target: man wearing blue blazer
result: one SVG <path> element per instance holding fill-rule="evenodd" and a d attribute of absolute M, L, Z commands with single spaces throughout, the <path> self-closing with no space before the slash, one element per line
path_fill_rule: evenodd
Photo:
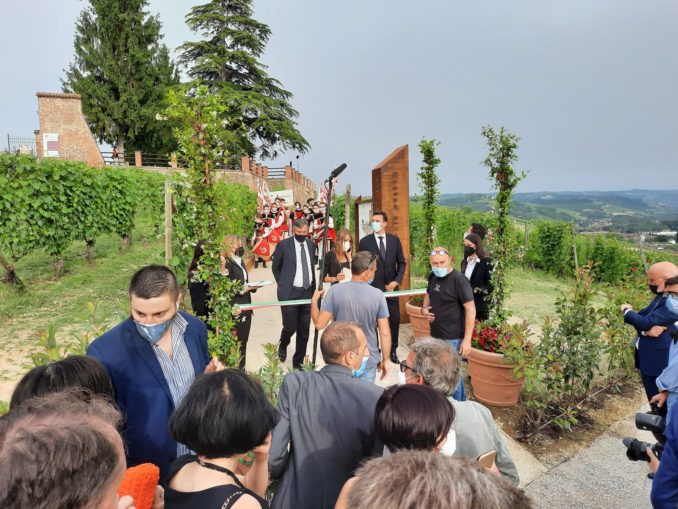
<path fill-rule="evenodd" d="M 665 329 L 655 337 L 651 329 L 658 323 L 653 321 L 659 315 L 666 313 L 665 304 L 666 299 L 663 295 L 665 280 L 678 275 L 678 268 L 670 262 L 659 262 L 652 265 L 647 271 L 648 285 L 655 296 L 650 304 L 642 310 L 635 312 L 629 304 L 623 304 L 621 308 L 624 315 L 624 322 L 634 327 L 638 334 L 636 354 L 636 366 L 640 371 L 643 384 L 649 401 L 660 392 L 657 386 L 657 378 L 668 365 L 669 351 L 672 341 L 669 330 Z M 661 406 L 659 412 L 662 416 L 666 416 L 666 406 Z"/>
<path fill-rule="evenodd" d="M 169 417 L 186 393 L 197 375 L 217 369 L 217 361 L 210 362 L 207 344 L 207 329 L 202 321 L 188 314 L 179 311 L 179 288 L 173 272 L 164 266 L 152 265 L 141 269 L 134 274 L 129 287 L 130 317 L 94 341 L 87 349 L 87 354 L 101 360 L 112 380 L 117 405 L 124 415 L 122 434 L 126 447 L 126 457 L 128 466 L 149 462 L 159 466 L 163 483 L 171 464 L 177 456 L 189 452 L 185 446 L 173 440 L 168 431 Z"/>

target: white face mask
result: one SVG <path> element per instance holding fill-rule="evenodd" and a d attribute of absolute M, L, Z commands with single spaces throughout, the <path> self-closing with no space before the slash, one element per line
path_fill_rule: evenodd
<path fill-rule="evenodd" d="M 343 250 L 347 252 L 351 250 L 351 242 L 349 241 L 344 241 L 343 244 Z"/>
<path fill-rule="evenodd" d="M 405 372 L 398 371 L 397 375 L 398 377 L 398 385 L 406 385 L 408 380 L 416 376 L 416 372 L 408 377 L 407 378 Z"/>

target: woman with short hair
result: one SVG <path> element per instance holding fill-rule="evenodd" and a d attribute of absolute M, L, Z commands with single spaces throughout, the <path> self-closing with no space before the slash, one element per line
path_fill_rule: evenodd
<path fill-rule="evenodd" d="M 276 411 L 266 398 L 259 384 L 248 375 L 238 370 L 227 369 L 216 373 L 203 375 L 196 380 L 182 402 L 172 415 L 169 422 L 170 433 L 178 442 L 186 445 L 196 455 L 186 455 L 177 459 L 171 467 L 165 497 L 165 508 L 170 509 L 186 509 L 198 507 L 202 509 L 265 509 L 269 507 L 264 498 L 268 484 L 268 449 L 270 442 L 270 432 L 277 422 L 278 416 Z M 255 460 L 245 477 L 235 474 L 240 458 L 246 457 L 251 450 Z"/>
<path fill-rule="evenodd" d="M 439 453 L 446 441 L 454 419 L 454 409 L 445 396 L 428 386 L 408 384 L 393 386 L 384 391 L 377 403 L 375 411 L 375 435 L 385 446 L 384 456 L 403 450 L 418 450 Z M 353 485 L 360 479 L 356 476 L 348 480 L 344 485 L 337 501 L 335 509 L 342 509 L 353 506 L 347 505 L 347 497 Z"/>

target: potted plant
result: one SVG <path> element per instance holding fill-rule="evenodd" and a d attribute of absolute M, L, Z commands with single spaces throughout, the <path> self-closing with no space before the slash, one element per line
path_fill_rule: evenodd
<path fill-rule="evenodd" d="M 529 331 L 527 323 L 508 325 L 509 311 L 506 305 L 508 290 L 506 270 L 514 257 L 514 250 L 511 245 L 509 210 L 514 189 L 525 176 L 524 172 L 516 172 L 512 166 L 517 159 L 518 137 L 502 128 L 498 132 L 489 126 L 483 128 L 482 133 L 488 142 L 489 154 L 483 163 L 488 169 L 496 193 L 494 207 L 496 218 L 493 246 L 493 266 L 491 277 L 493 290 L 490 296 L 490 316 L 487 322 L 476 326 L 472 338 L 472 348 L 467 360 L 474 394 L 482 402 L 496 406 L 511 406 L 517 403 L 523 382 L 522 369 L 528 361 L 530 350 L 528 341 Z"/>
<path fill-rule="evenodd" d="M 468 368 L 472 383 L 474 396 L 479 400 L 490 405 L 503 407 L 512 406 L 517 403 L 524 380 L 521 369 L 528 361 L 531 350 L 529 325 L 525 322 L 511 325 L 504 323 L 499 326 L 485 322 L 480 324 L 476 323 L 472 337 L 472 349 L 468 356 Z"/>
<path fill-rule="evenodd" d="M 406 304 L 406 310 L 410 318 L 410 322 L 412 326 L 412 334 L 414 339 L 426 337 L 430 337 L 430 322 L 428 318 L 424 316 L 422 311 L 423 299 L 423 295 L 419 295 L 411 298 Z"/>

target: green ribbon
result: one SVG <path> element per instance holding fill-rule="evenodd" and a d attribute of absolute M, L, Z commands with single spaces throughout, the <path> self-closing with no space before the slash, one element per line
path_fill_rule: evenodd
<path fill-rule="evenodd" d="M 246 311 L 272 307 L 281 307 L 310 304 L 312 299 L 298 299 L 300 300 L 276 301 L 271 301 L 258 303 L 238 305 L 238 308 L 242 311 Z M 397 297 L 421 295 L 426 294 L 426 289 L 411 289 L 409 290 L 401 290 L 388 292 L 384 292 L 385 297 Z"/>

